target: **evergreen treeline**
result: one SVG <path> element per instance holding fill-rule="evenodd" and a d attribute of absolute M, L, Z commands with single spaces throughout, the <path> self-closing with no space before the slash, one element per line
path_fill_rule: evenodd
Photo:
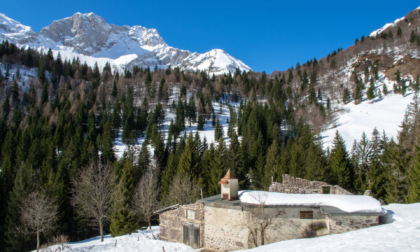
<path fill-rule="evenodd" d="M 398 142 L 388 139 L 384 133 L 373 132 L 371 140 L 365 136 L 349 151 L 340 135 L 336 135 L 331 150 L 324 152 L 319 138 L 303 120 L 294 120 L 298 118 L 293 101 L 294 94 L 287 86 L 286 75 L 269 78 L 264 74 L 239 72 L 218 77 L 210 77 L 204 72 L 184 72 L 179 69 L 151 70 L 136 67 L 120 75 L 107 64 L 101 71 L 97 65 L 92 68 L 76 59 L 63 62 L 59 56 L 54 58 L 51 51 L 45 54 L 28 49 L 21 49 L 4 41 L 0 46 L 0 60 L 9 70 L 13 67 L 38 67 L 38 76 L 26 84 L 26 92 L 20 85 L 19 73 L 1 73 L 0 78 L 1 110 L 0 133 L 0 184 L 0 247 L 7 251 L 20 251 L 34 248 L 37 236 L 23 232 L 24 220 L 22 214 L 28 198 L 35 192 L 47 196 L 58 208 L 55 228 L 43 232 L 40 237 L 41 243 L 51 241 L 52 237 L 63 234 L 74 240 L 97 235 L 102 225 L 92 225 L 96 219 L 103 224 L 103 229 L 114 236 L 133 232 L 142 225 L 150 224 L 150 215 L 136 210 L 133 206 L 146 205 L 141 199 L 152 197 L 153 207 L 193 202 L 201 194 L 205 197 L 220 193 L 217 182 L 230 168 L 239 179 L 241 189 L 268 189 L 272 176 L 277 182 L 285 172 L 294 176 L 336 184 L 358 194 L 370 188 L 375 196 L 389 202 L 419 202 L 419 153 L 420 139 L 418 120 L 418 98 L 414 102 L 403 123 Z M 106 180 L 112 195 L 110 205 L 104 208 L 107 214 L 96 217 L 89 215 L 75 196 L 81 197 L 80 188 L 84 177 L 93 174 L 92 181 L 105 175 L 109 166 L 113 175 Z M 216 143 L 208 143 L 196 134 L 182 134 L 185 128 L 196 123 L 200 131 L 210 121 L 215 130 Z M 230 111 L 227 134 L 225 136 L 213 104 L 215 100 Z M 301 88 L 311 90 L 310 99 L 314 106 L 320 107 L 315 90 L 316 75 L 311 73 Z M 113 146 L 118 136 L 129 147 L 121 159 L 116 159 Z M 167 110 L 176 114 L 166 134 L 162 131 Z M 144 186 L 149 177 L 154 179 L 153 193 L 144 194 L 150 186 Z M 179 87 L 179 94 L 173 102 L 169 103 L 174 87 Z M 142 136 L 144 140 L 139 150 L 137 140 Z M 231 101 L 240 103 L 237 108 L 229 105 Z M 267 102 L 259 102 L 259 98 L 265 98 Z"/>

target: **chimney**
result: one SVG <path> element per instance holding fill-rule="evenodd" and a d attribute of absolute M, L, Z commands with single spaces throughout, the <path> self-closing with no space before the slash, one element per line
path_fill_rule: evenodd
<path fill-rule="evenodd" d="M 231 200 L 237 200 L 238 198 L 238 188 L 239 188 L 238 184 L 238 180 L 233 173 L 229 169 L 225 176 L 217 183 L 221 185 L 221 197 L 222 199 Z"/>

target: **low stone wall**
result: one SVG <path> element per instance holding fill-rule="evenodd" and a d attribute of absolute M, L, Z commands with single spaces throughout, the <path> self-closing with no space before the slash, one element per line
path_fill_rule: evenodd
<path fill-rule="evenodd" d="M 375 226 L 379 224 L 379 216 L 361 216 L 351 215 L 353 216 L 347 215 L 328 215 L 327 218 L 328 222 L 329 232 L 331 234 L 335 234 L 342 233 L 368 227 Z"/>
<path fill-rule="evenodd" d="M 313 194 L 315 193 L 320 194 L 325 193 L 334 194 L 351 195 L 353 194 L 337 185 L 331 185 L 327 183 L 319 181 L 312 181 L 304 179 L 291 176 L 287 174 L 283 174 L 282 179 L 282 183 L 275 182 L 269 186 L 269 192 L 277 192 L 299 194 Z"/>
<path fill-rule="evenodd" d="M 181 206 L 180 208 L 173 210 L 168 211 L 159 215 L 160 229 L 160 239 L 168 241 L 177 242 L 182 242 L 183 240 L 183 236 L 182 238 L 183 232 L 183 227 L 180 216 L 184 214 L 183 208 Z"/>

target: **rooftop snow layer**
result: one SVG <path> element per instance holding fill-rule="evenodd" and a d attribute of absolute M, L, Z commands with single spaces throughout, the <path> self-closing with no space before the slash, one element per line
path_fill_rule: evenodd
<path fill-rule="evenodd" d="M 296 206 L 334 207 L 348 213 L 383 213 L 382 207 L 379 201 L 370 196 L 352 195 L 317 194 L 292 194 L 261 191 L 239 191 L 239 198 L 242 203 L 257 204 L 263 203 L 267 205 Z"/>

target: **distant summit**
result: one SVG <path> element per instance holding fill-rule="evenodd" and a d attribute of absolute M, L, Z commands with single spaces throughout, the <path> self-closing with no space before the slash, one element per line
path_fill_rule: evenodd
<path fill-rule="evenodd" d="M 227 53 L 223 50 L 217 49 L 201 54 L 175 48 L 167 45 L 156 29 L 150 29 L 140 26 L 118 26 L 108 23 L 101 17 L 93 13 L 82 14 L 78 12 L 70 17 L 54 21 L 49 25 L 41 29 L 40 33 L 36 33 L 29 27 L 9 18 L 5 14 L 0 14 L 0 40 L 7 40 L 22 46 L 27 46 L 45 51 L 51 48 L 56 53 L 60 52 L 63 59 L 70 59 L 76 57 L 92 66 L 96 61 L 101 68 L 108 61 L 113 68 L 119 70 L 130 69 L 135 65 L 141 67 L 156 67 L 165 68 L 169 66 L 174 67 L 179 67 L 186 70 L 197 70 L 206 71 L 211 74 L 233 73 L 237 68 L 243 71 L 251 71 L 250 67 Z"/>

